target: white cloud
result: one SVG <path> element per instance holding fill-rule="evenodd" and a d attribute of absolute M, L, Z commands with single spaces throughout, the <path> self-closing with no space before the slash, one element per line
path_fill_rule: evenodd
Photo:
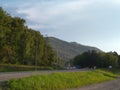
<path fill-rule="evenodd" d="M 20 6 L 17 12 L 19 14 L 25 14 L 25 16 L 23 16 L 27 21 L 29 26 L 35 29 L 44 29 L 44 30 L 49 28 L 54 31 L 56 30 L 59 32 L 58 30 L 69 30 L 73 29 L 78 30 L 85 31 L 89 29 L 90 32 L 90 30 L 98 32 L 96 30 L 96 29 L 101 30 L 103 30 L 104 27 L 107 30 L 111 28 L 112 26 L 110 25 L 116 26 L 117 25 L 119 21 L 117 22 L 113 22 L 118 16 L 114 14 L 116 14 L 120 15 L 120 13 L 116 13 L 116 12 L 114 9 L 114 7 L 116 7 L 120 1 L 118 0 L 97 0 L 75 0 L 57 1 L 51 0 L 53 1 L 48 1 L 42 2 L 38 1 L 33 3 L 34 2 L 25 3 L 21 5 Z M 32 24 L 30 23 L 28 22 L 32 22 Z M 117 24 L 115 25 L 114 23 L 115 23 Z M 116 18 L 111 18 L 114 17 Z"/>
<path fill-rule="evenodd" d="M 29 0 L 25 1 L 21 0 L 22 3 L 16 5 L 10 6 L 18 9 L 16 10 L 15 11 L 15 15 L 19 15 L 27 20 L 27 24 L 32 28 L 39 30 L 44 34 L 47 34 L 62 38 L 63 39 L 70 41 L 75 41 L 73 40 L 79 41 L 79 42 L 84 44 L 85 43 L 89 45 L 95 46 L 99 46 L 103 48 L 104 49 L 108 47 L 106 46 L 111 47 L 108 49 L 113 49 L 120 46 L 120 43 L 116 43 L 119 41 L 120 37 L 120 30 L 119 32 L 120 27 L 119 22 L 120 24 L 120 11 L 119 13 L 120 7 L 120 0 L 45 0 L 47 1 L 42 0 L 42 3 L 41 0 Z M 105 44 L 106 42 L 109 43 Z M 110 45 L 108 46 L 108 45 L 109 44 L 112 44 Z M 113 44 L 110 43 L 113 42 Z"/>
<path fill-rule="evenodd" d="M 92 4 L 92 2 L 93 0 L 90 0 L 91 2 L 87 2 L 86 0 L 77 0 L 73 1 L 68 1 L 64 3 L 63 2 L 59 3 L 49 3 L 51 2 L 45 3 L 40 4 L 42 3 L 36 3 L 29 7 L 24 9 L 22 8 L 21 7 L 18 11 L 18 13 L 22 14 L 21 13 L 27 14 L 27 17 L 26 18 L 32 21 L 41 22 L 49 22 L 47 21 L 53 19 L 54 21 L 54 17 L 56 20 L 56 16 L 58 18 L 59 16 L 63 16 L 67 18 L 67 16 L 68 16 L 75 12 L 81 12 L 79 11 L 84 10 L 84 8 L 90 4 Z"/>

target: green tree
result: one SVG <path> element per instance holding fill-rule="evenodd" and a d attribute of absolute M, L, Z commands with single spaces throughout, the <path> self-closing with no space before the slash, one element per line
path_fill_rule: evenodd
<path fill-rule="evenodd" d="M 8 14 L 1 8 L 0 9 L 0 63 L 20 64 L 29 65 L 35 65 L 35 60 L 37 63 L 37 65 L 41 66 L 52 66 L 52 62 L 53 64 L 56 60 L 56 54 L 52 49 L 46 42 L 40 32 L 32 29 L 30 29 L 26 26 L 25 25 L 25 20 L 21 18 L 17 17 L 13 17 Z M 35 58 L 37 58 L 37 62 L 36 60 Z"/>
<path fill-rule="evenodd" d="M 101 52 L 97 53 L 99 52 L 93 51 L 90 51 L 86 52 L 82 54 L 77 56 L 73 59 L 73 63 L 74 65 L 78 65 L 82 67 L 95 67 L 93 66 L 101 67 L 101 68 L 110 66 L 117 67 L 118 67 L 118 57 L 116 53 L 112 52 L 107 53 Z"/>

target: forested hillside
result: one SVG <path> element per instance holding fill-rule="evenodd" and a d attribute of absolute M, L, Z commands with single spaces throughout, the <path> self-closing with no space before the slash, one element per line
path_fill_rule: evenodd
<path fill-rule="evenodd" d="M 70 61 L 70 59 L 74 58 L 76 56 L 85 52 L 89 50 L 94 50 L 100 52 L 101 50 L 97 48 L 89 46 L 82 45 L 75 42 L 68 42 L 58 39 L 54 37 L 47 37 L 45 38 L 46 40 L 57 53 L 59 58 L 65 61 Z"/>
<path fill-rule="evenodd" d="M 46 43 L 43 37 L 39 31 L 37 31 L 30 29 L 26 26 L 25 25 L 25 20 L 18 17 L 13 17 L 8 14 L 1 8 L 0 9 L 0 63 L 15 64 L 32 65 L 34 65 L 36 61 L 34 60 L 37 60 L 37 65 L 42 66 L 51 66 L 56 60 L 56 56 L 55 52 L 53 52 L 52 48 L 48 45 Z"/>

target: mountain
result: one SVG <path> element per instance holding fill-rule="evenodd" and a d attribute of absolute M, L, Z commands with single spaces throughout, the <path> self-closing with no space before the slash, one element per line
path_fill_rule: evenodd
<path fill-rule="evenodd" d="M 46 42 L 50 44 L 52 48 L 56 51 L 59 58 L 65 61 L 68 61 L 73 58 L 77 55 L 82 54 L 82 53 L 87 51 L 90 50 L 95 50 L 99 52 L 101 51 L 101 50 L 95 47 L 88 46 L 82 45 L 78 43 L 74 42 L 67 42 L 54 37 L 46 37 L 45 40 L 46 38 Z"/>

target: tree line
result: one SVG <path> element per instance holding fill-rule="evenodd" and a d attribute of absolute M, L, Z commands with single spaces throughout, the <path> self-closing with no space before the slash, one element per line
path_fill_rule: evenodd
<path fill-rule="evenodd" d="M 93 51 L 88 51 L 83 53 L 83 54 L 76 56 L 72 61 L 73 65 L 78 66 L 82 68 L 88 67 L 92 68 L 96 66 L 96 67 L 101 68 L 106 68 L 110 66 L 115 67 L 113 68 L 120 67 L 120 55 L 119 55 L 115 52 L 109 52 L 107 53 L 103 52 L 99 52 L 92 50 Z"/>
<path fill-rule="evenodd" d="M 37 61 L 37 65 L 42 66 L 50 66 L 56 62 L 56 54 L 52 49 L 46 42 L 40 32 L 29 28 L 25 25 L 25 20 L 19 17 L 13 17 L 11 16 L 2 9 L 2 7 L 0 7 L 0 63 L 5 64 L 5 63 L 10 64 L 17 64 L 30 65 L 34 65 Z"/>

